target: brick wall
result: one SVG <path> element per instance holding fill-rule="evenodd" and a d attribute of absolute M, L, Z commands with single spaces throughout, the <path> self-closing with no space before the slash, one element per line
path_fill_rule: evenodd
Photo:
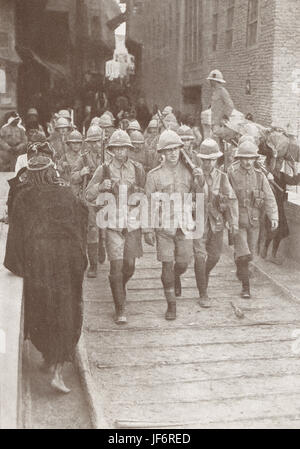
<path fill-rule="evenodd" d="M 270 124 L 272 120 L 272 95 L 274 34 L 275 14 L 275 0 L 260 0 L 259 38 L 257 44 L 252 47 L 247 47 L 247 32 L 248 0 L 235 0 L 232 49 L 226 49 L 226 9 L 227 1 L 219 1 L 218 36 L 217 50 L 212 52 L 212 2 L 208 0 L 203 0 L 203 60 L 197 65 L 186 65 L 184 73 L 184 85 L 201 84 L 203 88 L 202 93 L 202 102 L 204 110 L 210 103 L 210 87 L 206 79 L 209 72 L 216 68 L 221 70 L 227 82 L 227 86 L 237 109 L 245 113 L 252 113 L 256 121 L 266 124 Z M 246 95 L 246 83 L 249 78 L 251 85 L 251 95 Z"/>

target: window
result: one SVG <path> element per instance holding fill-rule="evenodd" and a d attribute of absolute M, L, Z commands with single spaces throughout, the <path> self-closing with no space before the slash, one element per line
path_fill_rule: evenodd
<path fill-rule="evenodd" d="M 215 51 L 216 51 L 217 47 L 218 37 L 218 0 L 213 0 L 213 6 L 212 25 L 212 50 Z"/>
<path fill-rule="evenodd" d="M 249 0 L 248 10 L 248 14 L 247 35 L 247 46 L 252 46 L 256 44 L 257 43 L 258 35 L 258 28 L 259 6 L 259 0 Z"/>
<path fill-rule="evenodd" d="M 7 90 L 6 81 L 6 73 L 4 69 L 0 68 L 0 94 L 5 94 Z"/>
<path fill-rule="evenodd" d="M 235 0 L 228 0 L 227 17 L 226 39 L 226 47 L 227 49 L 231 49 L 232 48 L 233 36 L 233 30 L 234 12 L 234 8 Z"/>
<path fill-rule="evenodd" d="M 187 62 L 195 63 L 202 58 L 202 0 L 186 0 L 185 3 L 185 57 Z"/>

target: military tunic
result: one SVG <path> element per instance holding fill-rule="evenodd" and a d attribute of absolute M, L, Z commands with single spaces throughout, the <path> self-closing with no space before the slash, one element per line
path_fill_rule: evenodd
<path fill-rule="evenodd" d="M 80 153 L 76 153 L 68 149 L 67 150 L 66 152 L 58 162 L 57 166 L 61 177 L 65 180 L 68 185 L 70 185 L 71 175 L 73 166 L 75 165 L 80 156 Z"/>
<path fill-rule="evenodd" d="M 205 232 L 203 238 L 208 255 L 217 262 L 221 255 L 223 244 L 223 235 L 226 224 L 237 232 L 239 226 L 238 219 L 239 215 L 238 205 L 238 201 L 236 196 L 229 181 L 227 174 L 215 168 L 214 168 L 208 175 L 204 174 L 207 189 L 206 212 L 206 221 Z M 196 240 L 194 243 L 194 253 L 197 254 L 199 244 Z M 200 248 L 199 252 L 201 252 L 201 244 Z"/>
<path fill-rule="evenodd" d="M 160 262 L 170 262 L 175 261 L 179 263 L 189 263 L 192 256 L 193 244 L 193 240 L 185 238 L 186 229 L 179 227 L 175 221 L 175 211 L 171 203 L 170 218 L 170 222 L 171 226 L 166 227 L 164 222 L 161 221 L 161 213 L 159 224 L 155 228 L 157 244 L 157 257 Z M 181 160 L 175 167 L 170 167 L 163 164 L 155 168 L 148 173 L 145 188 L 149 203 L 151 202 L 151 195 L 157 192 L 170 194 L 177 193 L 182 195 L 185 193 L 191 193 L 194 185 L 193 176 Z"/>
<path fill-rule="evenodd" d="M 127 211 L 131 209 L 126 202 L 126 213 L 125 215 L 120 207 L 119 188 L 122 186 L 127 186 L 127 190 L 128 200 L 130 195 L 143 189 L 145 182 L 145 173 L 142 165 L 129 159 L 122 163 L 114 157 L 108 164 L 100 165 L 95 172 L 93 177 L 89 183 L 86 190 L 86 198 L 88 202 L 95 202 L 101 190 L 100 186 L 105 179 L 110 179 L 112 183 L 112 192 L 116 200 L 117 214 L 115 223 L 108 223 L 106 231 L 106 248 L 109 261 L 134 259 L 143 255 L 141 236 L 141 229 L 132 224 L 127 218 Z"/>
<path fill-rule="evenodd" d="M 253 167 L 249 170 L 242 168 L 239 162 L 232 165 L 228 173 L 229 180 L 238 199 L 239 209 L 239 231 L 235 239 L 235 252 L 236 258 L 248 255 L 252 257 L 257 253 L 257 247 L 262 213 L 265 211 L 270 220 L 278 220 L 278 210 L 275 198 L 266 176 L 259 170 Z"/>

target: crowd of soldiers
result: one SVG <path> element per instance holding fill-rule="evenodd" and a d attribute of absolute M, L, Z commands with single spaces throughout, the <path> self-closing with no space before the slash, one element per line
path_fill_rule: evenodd
<path fill-rule="evenodd" d="M 59 176 L 88 207 L 87 253 L 89 264 L 87 277 L 97 278 L 98 263 L 103 264 L 107 257 L 110 263 L 109 281 L 115 306 L 115 321 L 119 324 L 126 323 L 126 284 L 134 274 L 136 259 L 143 256 L 142 236 L 150 246 L 156 245 L 158 259 L 162 264 L 161 279 L 168 306 L 165 317 L 169 321 L 176 318 L 176 297 L 181 296 L 181 276 L 186 270 L 193 255 L 195 276 L 199 294 L 200 305 L 204 308 L 211 307 L 211 300 L 208 294 L 209 275 L 221 257 L 225 229 L 234 243 L 234 258 L 237 269 L 236 274 L 242 285 L 241 297 L 250 298 L 250 263 L 257 253 L 258 242 L 264 225 L 262 217 L 266 217 L 271 234 L 278 228 L 278 205 L 268 179 L 256 163 L 259 156 L 258 144 L 252 136 L 242 136 L 238 143 L 234 158 L 225 166 L 222 141 L 219 132 L 223 119 L 230 116 L 234 107 L 221 72 L 213 70 L 208 78 L 212 88 L 211 112 L 212 118 L 210 135 L 203 140 L 199 128 L 178 123 L 171 106 L 167 106 L 152 117 L 144 130 L 135 119 L 119 123 L 119 129 L 115 128 L 115 118 L 109 110 L 100 117 L 94 117 L 84 136 L 72 125 L 72 116 L 68 110 L 58 111 L 50 127 L 50 135 L 47 140 L 42 128 L 28 136 L 27 153 L 16 157 L 24 151 L 22 140 L 16 139 L 16 135 L 24 135 L 18 116 L 11 118 L 9 122 L 1 131 L 2 140 L 9 133 L 11 146 L 6 151 L 14 151 L 17 172 L 26 166 L 31 153 L 45 154 L 52 159 Z M 182 228 L 131 229 L 129 222 L 123 229 L 115 228 L 100 229 L 97 224 L 97 198 L 100 192 L 112 192 L 118 202 L 118 190 L 121 185 L 127 185 L 129 193 L 144 192 L 149 198 L 156 193 L 203 193 L 205 200 L 204 215 L 204 232 L 201 238 L 188 238 Z M 37 118 L 37 111 L 31 109 L 28 115 Z M 271 240 L 267 239 L 264 248 L 265 253 Z M 296 172 L 293 183 L 300 182 Z"/>
<path fill-rule="evenodd" d="M 272 256 L 274 260 L 281 240 L 289 233 L 284 211 L 286 185 L 300 183 L 297 164 L 291 177 L 281 171 L 283 159 L 275 158 L 267 170 L 257 162 L 261 158 L 258 139 L 249 134 L 240 135 L 231 156 L 226 158 L 223 137 L 223 121 L 233 113 L 234 107 L 221 72 L 215 69 L 208 77 L 212 89 L 211 110 L 211 128 L 203 139 L 198 127 L 179 123 L 170 105 L 157 112 L 143 128 L 137 120 L 120 120 L 116 128 L 114 116 L 109 110 L 92 119 L 88 129 L 82 133 L 75 127 L 69 110 L 59 110 L 47 128 L 48 137 L 39 123 L 37 110 L 30 109 L 26 118 L 26 133 L 18 114 L 12 113 L 0 132 L 0 162 L 2 171 L 15 171 L 15 177 L 9 180 L 8 214 L 9 230 L 5 266 L 15 274 L 24 277 L 25 311 L 25 329 L 36 347 L 42 352 L 46 365 L 56 366 L 52 385 L 61 392 L 69 392 L 62 379 L 62 364 L 70 359 L 80 335 L 82 323 L 82 283 L 85 270 L 89 279 L 97 278 L 98 268 L 107 258 L 110 264 L 109 281 L 115 308 L 115 324 L 126 324 L 127 283 L 135 273 L 136 259 L 143 256 L 143 240 L 150 246 L 156 246 L 157 258 L 162 264 L 161 279 L 167 304 L 165 320 L 176 320 L 176 298 L 182 295 L 181 280 L 193 257 L 196 284 L 199 292 L 199 305 L 204 308 L 212 308 L 212 301 L 208 293 L 210 274 L 221 258 L 225 230 L 234 249 L 234 261 L 236 265 L 236 275 L 242 285 L 241 298 L 250 299 L 251 261 L 257 256 L 262 237 L 261 254 L 265 258 L 270 244 L 273 240 Z M 118 214 L 122 214 L 120 191 L 125 185 L 129 195 L 142 194 L 152 206 L 151 198 L 158 194 L 186 196 L 191 193 L 193 200 L 190 212 L 197 226 L 197 195 L 201 194 L 201 218 L 204 227 L 198 236 L 180 222 L 173 221 L 177 210 L 174 204 L 170 209 L 170 222 L 162 222 L 162 205 L 160 201 L 157 213 L 160 220 L 137 226 L 127 219 L 120 225 L 109 223 L 102 227 L 97 218 L 103 204 L 98 199 L 103 194 L 111 194 L 117 206 Z M 135 206 L 126 203 L 127 212 Z"/>

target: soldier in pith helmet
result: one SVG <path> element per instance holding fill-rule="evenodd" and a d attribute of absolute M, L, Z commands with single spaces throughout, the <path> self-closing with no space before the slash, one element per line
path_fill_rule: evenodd
<path fill-rule="evenodd" d="M 176 295 L 181 296 L 181 289 L 180 276 L 185 272 L 192 257 L 193 241 L 191 238 L 187 238 L 186 228 L 176 222 L 172 223 L 175 216 L 175 205 L 170 207 L 170 224 L 161 223 L 157 226 L 144 230 L 146 243 L 154 246 L 154 236 L 156 236 L 157 252 L 157 258 L 162 264 L 162 273 L 161 278 L 168 307 L 165 316 L 166 320 L 176 320 Z M 176 132 L 169 130 L 165 130 L 160 136 L 158 144 L 158 152 L 164 156 L 164 162 L 149 172 L 147 176 L 145 189 L 151 203 L 152 194 L 163 193 L 169 194 L 178 193 L 183 197 L 187 193 L 191 193 L 194 185 L 194 180 L 193 175 L 180 158 L 180 149 L 184 146 L 183 142 Z"/>
<path fill-rule="evenodd" d="M 239 230 L 234 240 L 235 260 L 237 267 L 237 275 L 242 284 L 242 290 L 241 294 L 242 298 L 250 298 L 249 263 L 257 253 L 258 240 L 262 214 L 266 213 L 270 221 L 272 230 L 278 229 L 278 210 L 275 198 L 267 178 L 262 171 L 254 167 L 255 162 L 259 156 L 257 145 L 248 140 L 239 145 L 236 157 L 239 163 L 233 163 L 228 173 L 229 179 L 238 199 L 239 209 Z"/>
<path fill-rule="evenodd" d="M 106 229 L 106 247 L 108 258 L 110 262 L 110 269 L 109 280 L 115 307 L 115 322 L 118 324 L 123 324 L 127 322 L 126 313 L 126 287 L 127 283 L 134 273 L 136 258 L 142 257 L 141 229 L 133 224 L 122 215 L 122 211 L 118 209 L 118 218 L 124 218 L 124 223 L 117 228 L 115 223 L 109 223 Z M 113 154 L 111 161 L 98 167 L 92 179 L 89 183 L 86 190 L 86 197 L 89 202 L 95 202 L 100 192 L 111 192 L 115 197 L 117 206 L 119 206 L 119 189 L 127 185 L 127 195 L 138 192 L 142 192 L 145 184 L 145 173 L 141 164 L 128 158 L 128 150 L 134 148 L 127 133 L 121 129 L 114 132 L 109 141 L 108 146 L 109 151 Z"/>
<path fill-rule="evenodd" d="M 203 141 L 197 154 L 197 160 L 201 166 L 203 171 L 207 189 L 205 233 L 202 240 L 194 240 L 195 274 L 200 297 L 200 305 L 203 307 L 211 307 L 211 302 L 207 293 L 207 289 L 209 281 L 209 275 L 218 262 L 222 253 L 224 229 L 229 228 L 233 233 L 237 233 L 238 229 L 238 204 L 237 199 L 228 179 L 227 174 L 216 168 L 217 161 L 222 155 L 217 142 L 210 138 L 208 138 Z M 205 255 L 204 246 L 207 254 L 206 262 L 204 259 Z"/>
<path fill-rule="evenodd" d="M 84 148 L 80 155 L 80 156 L 73 166 L 70 181 L 74 191 L 76 191 L 78 196 L 85 201 L 85 190 L 94 173 L 102 162 L 102 147 L 101 143 L 103 138 L 103 133 L 100 127 L 93 125 L 89 129 L 84 144 Z M 99 230 L 96 223 L 96 208 L 88 203 L 89 214 L 87 244 L 87 248 L 89 264 L 89 269 L 87 275 L 90 278 L 96 278 L 98 261 L 103 264 L 105 260 L 105 250 L 103 242 L 99 238 Z"/>

